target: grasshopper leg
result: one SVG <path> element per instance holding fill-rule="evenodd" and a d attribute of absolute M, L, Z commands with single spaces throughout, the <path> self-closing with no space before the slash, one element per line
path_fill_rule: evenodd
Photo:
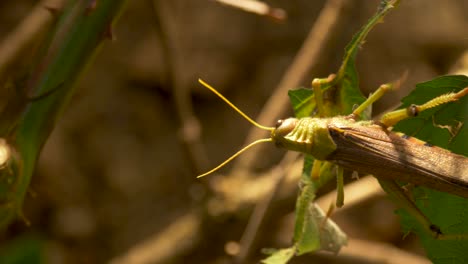
<path fill-rule="evenodd" d="M 344 172 L 343 168 L 339 166 L 337 169 L 338 169 L 337 174 L 337 192 L 336 205 L 339 209 L 340 208 L 344 205 L 344 179 L 343 172 Z"/>
<path fill-rule="evenodd" d="M 394 85 L 391 83 L 386 83 L 388 84 L 383 84 L 373 93 L 360 105 L 349 115 L 349 118 L 356 119 L 361 115 L 364 110 L 378 100 L 388 91 L 392 90 Z"/>
<path fill-rule="evenodd" d="M 331 74 L 326 78 L 315 78 L 312 82 L 312 86 L 314 93 L 315 97 L 315 101 L 317 108 L 319 117 L 324 117 L 325 115 L 325 110 L 323 100 L 323 93 L 322 89 L 325 85 L 330 84 L 332 83 L 336 76 L 335 74 Z"/>
<path fill-rule="evenodd" d="M 389 112 L 382 116 L 380 123 L 387 127 L 393 126 L 402 120 L 419 115 L 419 113 L 431 108 L 447 103 L 455 101 L 459 99 L 468 94 L 468 86 L 457 93 L 452 93 L 444 94 L 433 99 L 421 105 L 412 105 L 405 109 L 400 109 L 395 111 Z"/>
<path fill-rule="evenodd" d="M 361 115 L 364 110 L 378 100 L 387 92 L 391 90 L 398 89 L 407 78 L 407 72 L 404 72 L 402 76 L 397 80 L 391 83 L 382 84 L 377 90 L 373 93 L 360 105 L 353 111 L 351 115 L 349 115 L 349 118 L 356 119 Z"/>

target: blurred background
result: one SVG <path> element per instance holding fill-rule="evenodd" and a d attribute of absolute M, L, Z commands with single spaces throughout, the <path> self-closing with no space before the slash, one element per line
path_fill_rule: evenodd
<path fill-rule="evenodd" d="M 24 205 L 24 215 L 31 224 L 18 220 L 0 235 L 0 256 L 27 255 L 31 264 L 39 255 L 45 263 L 258 263 L 262 257 L 261 248 L 290 247 L 293 231 L 293 212 L 298 188 L 297 157 L 269 145 L 251 150 L 216 174 L 200 179 L 194 177 L 220 163 L 247 143 L 249 137 L 262 138 L 255 128 L 197 82 L 200 77 L 215 87 L 250 116 L 270 127 L 277 119 L 292 116 L 286 90 L 302 86 L 309 87 L 313 78 L 324 78 L 338 69 L 347 43 L 376 10 L 380 1 L 267 1 L 269 5 L 283 9 L 288 18 L 281 22 L 224 5 L 212 0 L 198 1 L 132 0 L 127 6 L 113 31 L 114 39 L 105 42 L 99 54 L 80 80 L 74 96 L 43 150 Z M 378 113 L 394 107 L 416 84 L 454 71 L 463 64 L 463 55 L 468 47 L 468 2 L 463 0 L 402 0 L 401 5 L 370 33 L 357 58 L 361 89 L 366 96 L 383 83 L 395 80 L 408 70 L 408 78 L 399 91 L 388 94 L 373 110 Z M 400 230 L 393 206 L 372 180 L 364 180 L 370 190 L 360 188 L 365 197 L 345 204 L 345 208 L 331 216 L 350 237 L 349 247 L 337 256 L 321 253 L 294 258 L 293 263 L 379 263 L 404 259 L 413 263 L 426 263 L 423 251 L 413 236 L 405 236 Z M 14 30 L 30 16 L 50 16 L 44 7 L 61 1 L 16 0 L 0 2 L 0 42 L 18 33 Z M 319 19 L 321 24 L 305 47 L 317 46 L 310 62 L 302 62 L 302 75 L 293 66 L 296 56 Z M 324 194 L 334 189 L 333 185 L 323 189 Z M 286 83 L 296 83 L 291 87 L 284 87 Z M 329 201 L 322 203 L 327 210 Z"/>

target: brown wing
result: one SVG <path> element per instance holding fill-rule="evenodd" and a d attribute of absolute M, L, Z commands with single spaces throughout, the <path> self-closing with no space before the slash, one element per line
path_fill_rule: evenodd
<path fill-rule="evenodd" d="M 443 149 L 418 143 L 383 129 L 376 125 L 370 126 L 354 125 L 344 126 L 336 126 L 332 124 L 328 126 L 330 133 L 338 148 L 327 159 L 349 169 L 364 173 L 372 174 L 377 177 L 408 182 L 418 185 L 422 185 L 430 188 L 468 198 L 468 158 L 455 154 Z"/>

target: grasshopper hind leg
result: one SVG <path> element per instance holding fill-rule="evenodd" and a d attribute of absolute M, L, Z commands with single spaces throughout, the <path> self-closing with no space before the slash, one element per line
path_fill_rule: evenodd
<path fill-rule="evenodd" d="M 441 95 L 423 104 L 419 105 L 414 104 L 405 109 L 401 109 L 387 113 L 380 119 L 380 123 L 387 127 L 392 126 L 405 119 L 417 116 L 422 112 L 440 105 L 456 101 L 464 96 L 468 94 L 468 87 L 466 87 L 460 91 L 456 93 L 450 93 Z"/>

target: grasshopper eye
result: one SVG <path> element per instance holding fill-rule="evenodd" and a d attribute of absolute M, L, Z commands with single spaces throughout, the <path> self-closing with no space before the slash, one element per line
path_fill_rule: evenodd
<path fill-rule="evenodd" d="M 280 127 L 282 124 L 284 120 L 283 119 L 279 119 L 276 123 L 275 127 L 276 129 Z"/>

